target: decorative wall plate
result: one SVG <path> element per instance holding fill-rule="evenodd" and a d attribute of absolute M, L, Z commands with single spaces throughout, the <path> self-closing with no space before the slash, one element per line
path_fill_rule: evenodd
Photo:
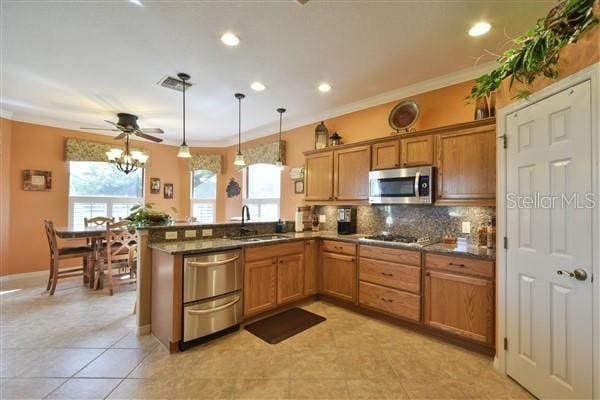
<path fill-rule="evenodd" d="M 415 123 L 418 118 L 420 113 L 420 109 L 417 103 L 412 100 L 406 100 L 397 104 L 390 113 L 388 121 L 390 126 L 398 133 L 402 132 L 408 132 L 410 127 Z"/>

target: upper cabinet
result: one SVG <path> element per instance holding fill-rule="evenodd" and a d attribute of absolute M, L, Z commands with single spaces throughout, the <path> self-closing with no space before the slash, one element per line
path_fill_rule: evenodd
<path fill-rule="evenodd" d="M 371 146 L 372 159 L 371 170 L 378 170 L 396 168 L 400 166 L 400 141 L 397 139 L 376 143 Z"/>
<path fill-rule="evenodd" d="M 438 134 L 436 144 L 437 190 L 435 204 L 495 205 L 496 173 L 496 144 L 495 125 L 489 124 L 476 127 L 449 131 Z"/>
<path fill-rule="evenodd" d="M 333 200 L 333 151 L 327 151 L 306 156 L 305 169 L 305 200 L 314 201 L 326 201 Z"/>
<path fill-rule="evenodd" d="M 370 147 L 365 145 L 348 148 L 347 149 L 334 151 L 334 200 L 341 201 L 368 200 L 368 184 L 370 165 Z"/>
<path fill-rule="evenodd" d="M 434 161 L 434 139 L 433 135 L 427 135 L 425 136 L 418 136 L 409 138 L 401 139 L 400 144 L 400 158 L 402 167 L 407 167 L 426 166 L 433 165 Z"/>

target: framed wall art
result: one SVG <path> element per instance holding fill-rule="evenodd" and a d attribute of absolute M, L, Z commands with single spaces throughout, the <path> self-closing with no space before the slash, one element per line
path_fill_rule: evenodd
<path fill-rule="evenodd" d="M 150 190 L 151 194 L 160 194 L 160 178 L 151 178 L 150 181 Z"/>
<path fill-rule="evenodd" d="M 22 178 L 23 190 L 28 191 L 50 191 L 52 184 L 51 171 L 31 170 L 23 170 L 22 174 Z"/>
<path fill-rule="evenodd" d="M 302 180 L 298 180 L 294 182 L 294 193 L 299 194 L 304 193 L 304 181 Z"/>
<path fill-rule="evenodd" d="M 174 193 L 174 185 L 171 183 L 165 183 L 164 186 L 164 196 L 162 196 L 166 199 L 173 199 Z"/>

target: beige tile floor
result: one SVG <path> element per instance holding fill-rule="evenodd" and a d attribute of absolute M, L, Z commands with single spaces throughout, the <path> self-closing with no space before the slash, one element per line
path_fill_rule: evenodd
<path fill-rule="evenodd" d="M 39 279 L 4 282 L 0 285 L 1 337 L 0 364 L 0 398 L 103 399 L 147 398 L 158 399 L 482 399 L 530 398 L 529 394 L 511 380 L 496 373 L 492 368 L 492 359 L 414 332 L 322 302 L 315 302 L 304 307 L 326 317 L 327 321 L 277 345 L 268 345 L 244 330 L 179 354 L 171 355 L 151 336 L 137 337 L 134 332 L 134 316 L 130 313 L 135 297 L 132 289 L 117 291 L 113 297 L 83 288 L 78 280 L 61 282 L 55 296 L 50 297 L 45 292 L 44 281 Z"/>

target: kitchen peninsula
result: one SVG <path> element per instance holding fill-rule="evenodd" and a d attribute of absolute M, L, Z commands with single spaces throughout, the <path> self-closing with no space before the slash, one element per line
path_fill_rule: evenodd
<path fill-rule="evenodd" d="M 342 235 L 332 231 L 275 234 L 275 223 L 252 223 L 247 225 L 257 233 L 248 237 L 237 237 L 240 227 L 236 222 L 212 225 L 182 224 L 146 228 L 139 231 L 143 250 L 139 252 L 138 305 L 138 327 L 140 334 L 151 332 L 172 351 L 178 351 L 184 337 L 184 293 L 189 284 L 184 282 L 184 261 L 188 258 L 220 253 L 228 255 L 201 265 L 238 265 L 241 294 L 222 304 L 238 307 L 241 315 L 235 324 L 258 319 L 316 296 L 329 301 L 398 322 L 490 354 L 494 352 L 494 251 L 471 245 L 461 248 L 436 242 L 425 246 L 367 239 L 364 234 Z M 193 236 L 200 237 L 212 229 L 212 237 L 197 240 Z M 219 312 L 224 314 L 234 312 L 218 305 Z"/>

